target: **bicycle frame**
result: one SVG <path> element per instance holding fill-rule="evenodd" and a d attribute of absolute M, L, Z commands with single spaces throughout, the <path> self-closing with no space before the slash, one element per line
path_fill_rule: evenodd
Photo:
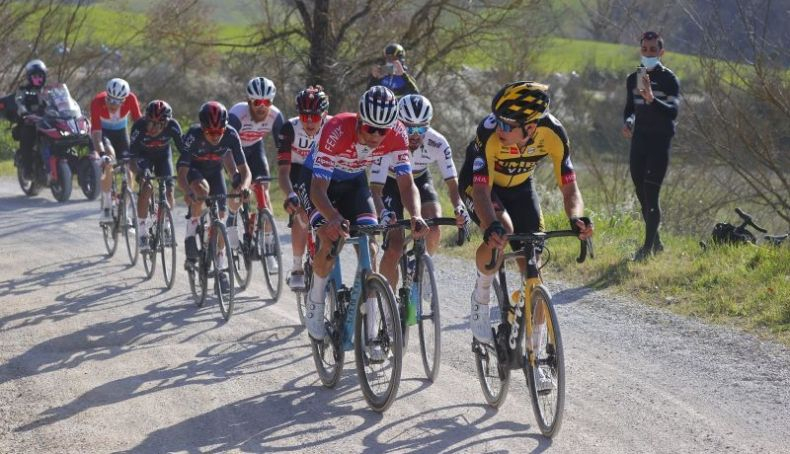
<path fill-rule="evenodd" d="M 368 273 L 372 270 L 370 250 L 370 234 L 360 232 L 358 236 L 347 239 L 345 242 L 357 246 L 358 262 L 353 285 L 348 300 L 341 298 L 341 294 L 346 294 L 350 290 L 342 284 L 342 273 L 341 260 L 337 256 L 329 277 L 329 281 L 333 282 L 338 293 L 338 309 L 341 313 L 342 329 L 340 334 L 341 346 L 344 351 L 354 350 L 354 325 L 358 304 L 361 304 L 362 288 Z M 333 337 L 338 333 L 331 333 Z"/>

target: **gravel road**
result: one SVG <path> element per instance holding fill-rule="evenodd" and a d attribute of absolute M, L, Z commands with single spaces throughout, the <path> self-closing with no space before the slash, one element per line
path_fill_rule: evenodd
<path fill-rule="evenodd" d="M 790 441 L 790 357 L 788 349 L 727 328 L 713 327 L 601 292 L 552 283 L 565 346 L 567 381 L 565 415 L 561 432 L 549 442 L 536 429 L 525 387 L 516 385 L 499 411 L 486 406 L 474 372 L 468 325 L 468 300 L 475 274 L 471 263 L 443 256 L 436 258 L 442 303 L 443 354 L 440 376 L 435 384 L 425 381 L 416 342 L 410 342 L 398 398 L 384 415 L 367 409 L 352 364 L 348 364 L 336 390 L 322 387 L 315 372 L 305 330 L 300 326 L 293 297 L 288 291 L 274 304 L 259 279 L 239 299 L 234 317 L 225 324 L 215 303 L 199 309 L 193 304 L 184 272 L 179 268 L 175 288 L 165 292 L 161 274 L 144 281 L 142 265 L 130 269 L 124 249 L 107 259 L 98 226 L 98 203 L 87 201 L 76 191 L 72 202 L 59 205 L 48 192 L 33 198 L 24 197 L 13 178 L 0 181 L 0 452 L 418 452 L 581 452 L 588 453 L 679 452 L 788 452 Z M 183 233 L 183 216 L 177 216 L 177 232 Z M 560 276 L 547 276 L 548 281 L 557 283 Z"/>

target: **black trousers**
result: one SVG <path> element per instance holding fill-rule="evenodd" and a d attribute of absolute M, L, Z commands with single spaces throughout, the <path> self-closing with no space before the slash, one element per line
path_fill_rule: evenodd
<path fill-rule="evenodd" d="M 635 132 L 632 138 L 630 153 L 630 171 L 636 194 L 641 206 L 641 213 L 646 225 L 644 245 L 645 250 L 652 250 L 659 241 L 658 231 L 661 219 L 661 212 L 659 199 L 660 191 L 668 167 L 671 142 L 673 136 L 669 134 L 640 133 Z"/>

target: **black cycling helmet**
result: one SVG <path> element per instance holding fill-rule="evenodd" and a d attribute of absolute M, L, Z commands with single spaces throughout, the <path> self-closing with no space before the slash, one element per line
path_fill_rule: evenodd
<path fill-rule="evenodd" d="M 499 90 L 492 100 L 491 111 L 498 118 L 515 122 L 522 126 L 531 122 L 536 121 L 548 112 L 550 100 L 548 92 L 548 85 L 530 81 L 517 81 L 506 85 Z"/>
<path fill-rule="evenodd" d="M 34 87 L 42 87 L 46 84 L 47 72 L 47 68 L 43 61 L 38 59 L 35 59 L 28 62 L 25 66 L 25 71 L 27 80 L 30 85 Z M 37 84 L 32 81 L 32 76 L 37 75 L 43 77 L 43 80 Z"/>
<path fill-rule="evenodd" d="M 400 44 L 396 43 L 392 43 L 385 46 L 384 52 L 386 56 L 394 56 L 399 59 L 405 58 L 405 50 Z"/>
<path fill-rule="evenodd" d="M 209 101 L 202 105 L 199 112 L 199 119 L 202 129 L 215 129 L 226 128 L 228 121 L 228 112 L 224 105 L 216 101 Z"/>
<path fill-rule="evenodd" d="M 166 122 L 172 118 L 172 109 L 168 103 L 162 100 L 152 100 L 146 107 L 146 116 L 148 120 L 155 122 Z"/>
<path fill-rule="evenodd" d="M 324 91 L 322 86 L 319 85 L 315 86 L 311 86 L 299 92 L 296 97 L 296 102 L 297 112 L 300 114 L 321 114 L 328 111 L 329 99 Z"/>

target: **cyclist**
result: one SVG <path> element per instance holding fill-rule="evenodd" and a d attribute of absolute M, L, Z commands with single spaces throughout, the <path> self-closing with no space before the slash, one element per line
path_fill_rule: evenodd
<path fill-rule="evenodd" d="M 118 78 L 113 78 L 106 84 L 106 89 L 95 96 L 90 104 L 92 145 L 94 157 L 107 155 L 111 160 L 115 159 L 116 152 L 123 158 L 129 153 L 130 139 L 127 131 L 128 117 L 131 116 L 133 122 L 139 120 L 142 116 L 136 95 L 130 91 L 129 85 L 125 80 Z M 112 173 L 112 166 L 104 164 L 101 185 L 102 195 L 101 204 L 103 208 L 101 222 L 111 222 L 110 205 L 111 205 L 110 192 Z M 113 147 L 104 147 L 104 138 L 108 139 Z"/>
<path fill-rule="evenodd" d="M 24 175 L 29 178 L 33 178 L 33 156 L 36 139 L 36 128 L 35 121 L 44 114 L 45 102 L 42 92 L 46 84 L 47 74 L 47 68 L 43 61 L 35 59 L 28 62 L 25 66 L 26 84 L 19 87 L 14 96 L 14 101 L 16 105 L 16 113 L 17 123 L 13 134 L 14 138 L 19 140 Z M 46 146 L 40 151 L 47 174 L 49 179 L 50 171 L 48 156 L 44 156 Z"/>
<path fill-rule="evenodd" d="M 261 176 L 266 177 L 270 175 L 268 163 L 263 144 L 263 139 L 270 134 L 274 141 L 275 147 L 279 149 L 279 142 L 278 133 L 284 122 L 284 118 L 279 109 L 272 104 L 276 93 L 276 87 L 272 81 L 264 77 L 255 77 L 249 81 L 246 88 L 247 102 L 240 102 L 231 107 L 229 114 L 229 124 L 236 129 L 241 140 L 243 151 L 253 179 Z M 230 211 L 228 218 L 228 235 L 232 248 L 237 248 L 239 244 L 239 236 L 236 224 L 236 213 L 240 205 L 240 201 L 232 200 L 229 205 Z M 269 269 L 276 269 L 277 263 L 273 256 L 267 256 Z M 267 200 L 270 200 L 268 189 L 269 185 L 267 181 L 264 185 Z M 272 241 L 270 232 L 266 232 L 264 241 Z"/>
<path fill-rule="evenodd" d="M 348 223 L 359 225 L 373 225 L 377 223 L 374 205 L 365 172 L 367 167 L 377 158 L 391 154 L 395 156 L 394 170 L 398 184 L 403 192 L 403 204 L 412 216 L 412 226 L 417 237 L 423 237 L 428 230 L 421 216 L 417 189 L 413 181 L 408 150 L 408 139 L 405 127 L 397 118 L 398 112 L 395 95 L 386 87 L 376 86 L 367 90 L 360 98 L 358 114 L 347 112 L 336 115 L 326 123 L 305 162 L 299 189 L 299 194 L 312 226 L 317 228 L 319 249 L 315 256 L 313 282 L 309 293 L 306 320 L 309 335 L 315 339 L 323 339 L 325 330 L 323 313 L 327 279 L 334 263 L 329 254 L 333 242 L 346 235 Z M 376 345 L 369 353 L 372 358 L 381 358 L 380 346 Z M 368 299 L 367 306 L 370 314 L 376 310 L 376 302 Z M 368 317 L 369 321 L 375 323 L 375 317 Z M 374 328 L 370 326 L 368 332 L 372 333 Z"/>
<path fill-rule="evenodd" d="M 172 109 L 168 103 L 162 100 L 153 100 L 146 105 L 145 116 L 133 124 L 130 136 L 130 153 L 140 188 L 137 204 L 139 228 L 138 234 L 141 251 L 147 251 L 149 247 L 146 225 L 148 214 L 148 204 L 153 190 L 152 185 L 142 185 L 142 177 L 147 169 L 152 169 L 156 177 L 166 177 L 173 176 L 171 141 L 175 144 L 181 154 L 184 150 L 181 126 L 173 117 Z M 173 189 L 173 181 L 166 181 L 166 193 L 169 206 L 174 208 Z"/>
<path fill-rule="evenodd" d="M 214 100 L 202 104 L 199 113 L 200 124 L 190 127 L 183 139 L 184 150 L 177 163 L 179 186 L 185 194 L 184 199 L 190 209 L 190 218 L 186 224 L 185 247 L 187 259 L 187 267 L 193 266 L 198 256 L 197 242 L 195 237 L 198 223 L 204 206 L 203 201 L 196 199 L 208 195 L 227 194 L 226 185 L 222 170 L 223 165 L 231 178 L 233 190 L 239 191 L 249 187 L 250 178 L 238 133 L 233 127 L 228 127 L 228 112 L 224 105 Z M 221 290 L 224 294 L 229 291 L 226 257 L 223 244 L 217 252 L 220 264 L 219 277 Z M 225 217 L 225 199 L 218 201 L 220 219 Z"/>
<path fill-rule="evenodd" d="M 429 126 L 433 115 L 432 105 L 426 97 L 418 94 L 409 94 L 399 100 L 399 119 L 405 125 L 408 135 L 410 156 L 413 177 L 420 194 L 421 212 L 427 218 L 440 216 L 441 208 L 428 167 L 431 163 L 436 162 L 447 185 L 450 197 L 459 225 L 464 225 L 469 222 L 469 216 L 459 194 L 456 168 L 453 160 L 451 148 L 445 137 Z M 399 188 L 392 169 L 391 155 L 375 161 L 371 168 L 370 181 L 375 204 L 381 219 L 386 222 L 404 217 Z M 397 230 L 387 233 L 388 245 L 384 252 L 381 262 L 381 273 L 395 286 L 398 280 L 398 261 L 401 255 L 404 239 L 403 231 Z M 432 226 L 427 236 L 426 243 L 428 254 L 433 255 L 438 248 L 440 240 L 440 231 L 438 226 Z"/>
<path fill-rule="evenodd" d="M 288 283 L 292 290 L 305 290 L 305 280 L 303 266 L 303 258 L 307 241 L 307 215 L 301 207 L 295 189 L 300 181 L 303 165 L 312 145 L 318 137 L 323 126 L 332 117 L 327 115 L 329 98 L 320 85 L 309 87 L 300 91 L 296 97 L 296 105 L 298 116 L 288 120 L 280 130 L 279 138 L 278 167 L 279 165 L 278 181 L 283 194 L 288 194 L 283 204 L 291 217 L 293 264 Z"/>
<path fill-rule="evenodd" d="M 472 211 L 472 218 L 484 231 L 483 241 L 476 252 L 477 280 L 471 299 L 471 330 L 478 341 L 491 344 L 493 340 L 489 316 L 490 289 L 497 267 L 488 271 L 485 266 L 491 258 L 492 249 L 504 249 L 508 233 L 542 231 L 544 227 L 542 215 L 532 176 L 538 161 L 548 156 L 553 162 L 555 176 L 563 196 L 564 207 L 572 228 L 578 230 L 581 240 L 593 235 L 593 225 L 583 216 L 583 203 L 571 161 L 568 137 L 563 126 L 549 111 L 548 86 L 536 82 L 520 81 L 507 84 L 492 99 L 491 112 L 478 126 L 476 136 L 467 148 L 465 161 L 460 174 L 460 185 L 467 205 Z M 513 250 L 520 248 L 521 244 L 510 242 Z M 546 380 L 537 377 L 542 386 L 547 386 Z M 520 262 L 519 266 L 524 274 L 526 265 Z M 500 253 L 498 265 L 503 260 Z M 538 328 L 536 336 L 541 336 Z"/>

